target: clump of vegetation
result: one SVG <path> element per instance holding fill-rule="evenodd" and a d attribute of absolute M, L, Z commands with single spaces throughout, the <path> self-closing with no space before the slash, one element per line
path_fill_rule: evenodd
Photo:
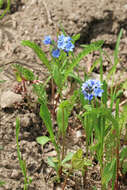
<path fill-rule="evenodd" d="M 54 170 L 56 172 L 55 181 L 59 183 L 64 180 L 62 184 L 62 189 L 64 190 L 68 179 L 76 171 L 80 171 L 83 179 L 83 186 L 85 187 L 87 173 L 90 167 L 93 167 L 93 159 L 96 159 L 100 167 L 101 185 L 101 190 L 106 190 L 110 188 L 113 190 L 119 190 L 120 186 L 119 177 L 125 175 L 127 171 L 127 163 L 126 159 L 127 151 L 127 146 L 125 142 L 127 142 L 127 120 L 126 116 L 127 112 L 127 106 L 123 106 L 123 111 L 120 112 L 119 107 L 120 103 L 119 92 L 120 89 L 116 87 L 114 88 L 116 68 L 119 61 L 118 56 L 119 47 L 122 30 L 120 31 L 114 52 L 114 63 L 105 81 L 103 78 L 103 60 L 102 58 L 105 54 L 102 47 L 104 42 L 100 41 L 95 42 L 88 45 L 82 45 L 82 50 L 78 55 L 74 55 L 75 43 L 80 37 L 79 34 L 71 37 L 66 34 L 64 30 L 57 37 L 53 39 L 49 36 L 46 36 L 43 42 L 44 44 L 49 46 L 49 51 L 51 56 L 49 60 L 43 50 L 36 44 L 30 41 L 22 41 L 23 45 L 32 48 L 47 69 L 48 73 L 48 76 L 43 83 L 39 81 L 37 76 L 35 76 L 33 72 L 17 64 L 13 65 L 13 68 L 18 82 L 20 82 L 22 86 L 22 90 L 27 97 L 27 88 L 26 83 L 29 81 L 37 95 L 40 106 L 40 115 L 46 127 L 49 134 L 48 136 L 41 136 L 37 138 L 37 142 L 43 146 L 48 142 L 52 143 L 53 147 L 56 152 L 56 157 L 47 157 L 47 162 Z M 76 107 L 78 107 L 77 117 L 80 121 L 84 130 L 86 137 L 86 153 L 79 147 L 76 152 L 70 151 L 66 143 L 66 138 L 68 131 L 69 118 L 71 114 Z M 81 79 L 79 75 L 78 69 L 80 61 L 87 55 L 94 51 L 100 51 L 100 58 L 91 67 L 89 73 L 84 71 L 84 80 Z M 19 150 L 18 140 L 19 120 L 17 120 L 17 148 L 19 161 L 25 178 L 25 184 L 29 185 L 28 179 L 25 173 L 24 165 Z M 100 80 L 90 79 L 90 75 L 97 64 L 100 64 Z M 76 86 L 71 93 L 66 96 L 64 92 L 70 82 L 75 82 Z M 49 99 L 46 90 L 48 83 L 51 89 L 51 99 Z M 123 130 L 124 132 L 124 146 L 121 145 L 121 136 L 123 136 Z M 111 80 L 111 87 L 108 86 L 108 80 Z M 54 128 L 57 122 L 57 130 Z M 108 103 L 110 99 L 110 104 Z"/>

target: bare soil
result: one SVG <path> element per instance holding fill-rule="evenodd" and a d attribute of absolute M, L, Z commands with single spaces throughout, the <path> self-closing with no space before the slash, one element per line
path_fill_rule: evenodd
<path fill-rule="evenodd" d="M 42 47 L 45 52 L 48 52 L 48 48 L 44 46 L 42 41 L 45 35 L 51 35 L 53 38 L 60 29 L 60 23 L 69 35 L 80 33 L 81 37 L 76 46 L 76 52 L 80 51 L 80 45 L 89 43 L 98 40 L 104 40 L 104 49 L 110 56 L 113 61 L 113 53 L 118 35 L 121 28 L 123 28 L 123 34 L 120 45 L 120 54 L 119 63 L 117 67 L 116 83 L 121 83 L 127 79 L 127 1 L 125 0 L 53 0 L 13 0 L 10 13 L 5 16 L 0 22 L 0 68 L 3 68 L 3 72 L 0 73 L 0 80 L 6 80 L 5 83 L 0 84 L 0 101 L 2 96 L 2 95 L 9 91 L 13 91 L 15 83 L 15 77 L 11 65 L 15 63 L 21 64 L 33 70 L 36 75 L 38 75 L 40 80 L 46 80 L 47 72 L 32 50 L 21 45 L 21 40 L 30 40 L 35 42 Z M 28 175 L 32 177 L 32 183 L 29 188 L 31 190 L 39 190 L 62 189 L 51 181 L 49 174 L 52 170 L 47 165 L 45 161 L 45 156 L 54 154 L 51 145 L 45 146 L 43 155 L 41 147 L 36 141 L 37 136 L 46 135 L 47 132 L 39 116 L 39 107 L 35 105 L 31 108 L 25 102 L 21 102 L 21 106 L 16 108 L 13 104 L 9 103 L 9 106 L 0 109 L 0 179 L 6 182 L 1 190 L 23 190 L 23 178 L 17 157 L 16 144 L 16 118 L 18 115 L 21 119 L 21 127 L 19 139 L 20 143 L 21 152 L 26 162 L 28 173 Z M 73 189 L 78 190 L 92 190 L 94 185 L 100 190 L 100 182 L 99 169 L 96 164 L 94 170 L 89 171 L 86 182 L 86 186 L 84 189 L 81 184 L 80 174 L 76 177 L 77 181 L 75 182 L 73 178 L 68 181 L 65 189 L 69 190 Z M 80 64 L 80 74 L 82 75 L 85 70 L 89 70 L 90 66 L 98 55 L 97 53 L 93 53 L 85 58 Z M 70 146 L 74 150 L 82 143 L 81 139 L 76 136 L 76 131 L 79 124 L 73 124 L 73 118 L 69 121 L 75 132 L 71 134 L 70 138 L 74 140 L 74 146 Z M 111 67 L 111 63 L 105 58 L 103 62 L 106 75 Z M 120 190 L 127 190 L 127 178 L 121 182 Z M 93 74 L 98 75 L 98 68 Z M 9 97 L 5 95 L 4 101 L 6 101 Z M 0 10 L 1 15 L 2 10 Z"/>

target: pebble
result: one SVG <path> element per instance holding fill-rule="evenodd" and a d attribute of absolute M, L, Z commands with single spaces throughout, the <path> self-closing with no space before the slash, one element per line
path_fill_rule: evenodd
<path fill-rule="evenodd" d="M 15 103 L 20 103 L 22 100 L 22 96 L 19 94 L 17 94 L 9 90 L 8 91 L 4 91 L 1 96 L 0 103 L 0 107 L 3 108 L 8 108 L 13 107 Z"/>
<path fill-rule="evenodd" d="M 12 171 L 11 178 L 15 179 L 19 179 L 21 176 L 20 172 L 17 170 L 15 169 Z"/>

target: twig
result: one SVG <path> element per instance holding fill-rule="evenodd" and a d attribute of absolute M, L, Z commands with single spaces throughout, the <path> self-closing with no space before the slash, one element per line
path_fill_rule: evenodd
<path fill-rule="evenodd" d="M 43 0 L 43 4 L 45 8 L 47 15 L 47 21 L 49 24 L 50 25 L 54 22 L 52 21 L 50 12 L 45 1 Z"/>

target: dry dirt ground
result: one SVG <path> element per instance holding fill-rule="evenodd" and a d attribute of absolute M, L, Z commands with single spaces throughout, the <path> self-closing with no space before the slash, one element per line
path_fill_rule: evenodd
<path fill-rule="evenodd" d="M 127 79 L 127 0 L 53 0 L 14 0 L 12 2 L 11 13 L 6 15 L 0 22 L 0 68 L 3 68 L 3 72 L 0 75 L 0 80 L 6 80 L 6 82 L 0 85 L 0 93 L 1 105 L 2 107 L 5 101 L 5 108 L 0 108 L 0 180 L 7 182 L 0 190 L 19 190 L 23 189 L 23 177 L 20 170 L 17 155 L 16 148 L 15 125 L 16 116 L 19 115 L 21 119 L 21 129 L 19 138 L 21 150 L 23 157 L 26 161 L 29 176 L 33 177 L 29 190 L 42 190 L 59 189 L 52 183 L 47 183 L 46 178 L 50 171 L 43 159 L 41 147 L 36 142 L 36 137 L 46 134 L 45 130 L 42 126 L 42 122 L 39 116 L 37 107 L 32 110 L 25 105 L 18 109 L 14 108 L 12 104 L 16 96 L 9 97 L 15 83 L 15 78 L 11 66 L 14 63 L 19 63 L 33 70 L 39 76 L 40 80 L 44 80 L 47 74 L 41 63 L 31 49 L 28 48 L 21 45 L 21 40 L 30 40 L 35 42 L 41 46 L 45 52 L 48 52 L 48 48 L 43 46 L 42 40 L 45 35 L 51 35 L 53 38 L 59 30 L 61 23 L 65 30 L 70 35 L 80 33 L 81 37 L 77 44 L 77 52 L 79 49 L 80 44 L 85 44 L 97 40 L 105 40 L 104 49 L 111 57 L 113 60 L 113 52 L 118 34 L 121 28 L 123 28 L 123 34 L 120 46 L 120 57 L 117 69 L 116 82 L 121 82 Z M 95 170 L 90 172 L 87 181 L 86 190 L 92 190 L 94 185 L 100 189 L 100 179 L 98 176 L 98 172 L 95 166 Z M 93 62 L 95 54 L 93 54 L 86 57 L 81 63 L 81 70 L 89 69 L 89 65 Z M 72 178 L 65 189 L 72 190 L 70 189 L 81 190 L 82 186 L 77 181 L 77 186 Z M 106 75 L 111 66 L 105 58 L 103 62 Z M 127 190 L 127 178 L 121 186 L 121 190 Z M 50 146 L 45 149 L 45 153 L 51 152 L 52 150 Z M 96 70 L 94 74 L 98 74 L 98 70 Z"/>

